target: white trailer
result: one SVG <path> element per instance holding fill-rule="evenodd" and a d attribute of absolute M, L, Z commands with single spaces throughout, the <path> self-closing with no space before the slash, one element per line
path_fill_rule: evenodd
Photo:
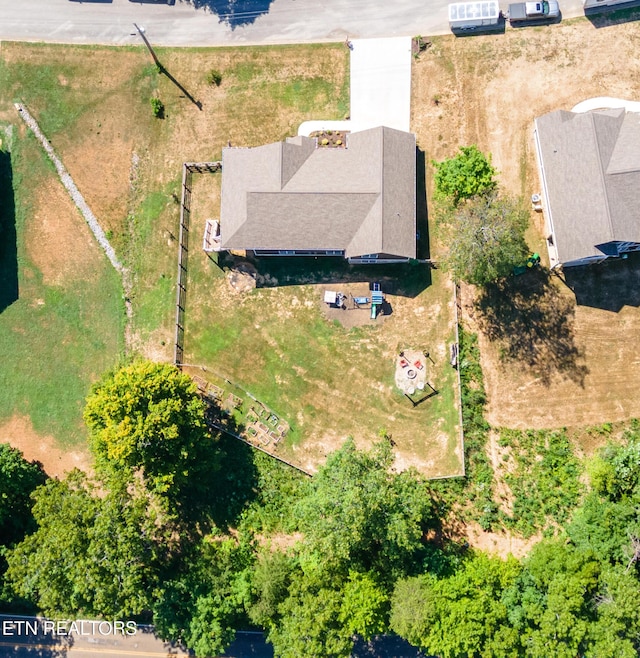
<path fill-rule="evenodd" d="M 450 4 L 448 6 L 450 28 L 453 31 L 480 30 L 485 30 L 496 29 L 499 25 L 501 15 L 499 5 L 497 0 L 479 0 L 474 2 L 466 2 Z"/>

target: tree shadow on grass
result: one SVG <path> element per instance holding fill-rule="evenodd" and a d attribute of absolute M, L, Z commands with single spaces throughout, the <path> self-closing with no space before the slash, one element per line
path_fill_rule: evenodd
<path fill-rule="evenodd" d="M 19 295 L 18 276 L 17 241 L 15 207 L 13 186 L 12 167 L 10 153 L 0 150 L 0 313 L 16 301 Z"/>
<path fill-rule="evenodd" d="M 218 528 L 225 529 L 235 525 L 243 510 L 257 497 L 258 471 L 254 461 L 254 453 L 251 447 L 233 436 L 241 433 L 242 427 L 236 423 L 233 417 L 220 413 L 218 405 L 209 403 L 207 417 L 218 426 L 224 426 L 229 434 L 216 429 L 215 447 L 217 455 L 218 467 L 210 481 L 209 495 L 211 500 L 215 501 L 210 510 L 212 519 Z"/>
<path fill-rule="evenodd" d="M 583 386 L 588 369 L 583 362 L 584 352 L 575 342 L 575 306 L 571 298 L 563 295 L 546 270 L 528 271 L 520 277 L 511 277 L 487 287 L 476 303 L 480 327 L 490 341 L 498 343 L 501 355 L 505 360 L 512 361 L 530 369 L 545 385 L 549 385 L 554 375 L 560 375 Z"/>
<path fill-rule="evenodd" d="M 243 510 L 257 496 L 258 473 L 251 448 L 239 440 L 225 433 L 240 434 L 243 428 L 231 416 L 224 413 L 217 402 L 205 397 L 206 410 L 205 416 L 209 429 L 209 437 L 195 446 L 193 457 L 188 470 L 188 475 L 173 486 L 168 494 L 172 504 L 179 512 L 185 535 L 190 527 L 197 534 L 209 531 L 212 523 L 220 529 L 225 530 L 234 526 Z"/>
<path fill-rule="evenodd" d="M 197 9 L 204 9 L 209 11 L 218 17 L 220 23 L 225 23 L 233 30 L 236 28 L 252 24 L 262 15 L 268 13 L 273 0 L 183 0 L 192 5 Z"/>

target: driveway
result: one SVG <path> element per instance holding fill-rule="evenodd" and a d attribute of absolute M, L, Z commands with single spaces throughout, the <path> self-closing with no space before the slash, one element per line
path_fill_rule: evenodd
<path fill-rule="evenodd" d="M 380 39 L 352 40 L 351 66 L 351 114 L 352 130 L 361 130 L 382 125 L 409 132 L 411 84 L 411 65 L 412 61 L 410 36 Z"/>
<path fill-rule="evenodd" d="M 305 122 L 299 126 L 298 134 L 308 136 L 311 132 L 326 130 L 348 130 L 354 132 L 383 125 L 408 132 L 410 128 L 411 70 L 412 58 L 410 37 L 393 37 L 391 38 L 355 39 L 344 43 L 351 49 L 350 64 L 350 119 L 346 121 L 331 121 L 317 120 Z"/>

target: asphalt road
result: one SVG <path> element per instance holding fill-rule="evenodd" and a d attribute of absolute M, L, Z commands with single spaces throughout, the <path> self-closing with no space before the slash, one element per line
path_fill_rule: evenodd
<path fill-rule="evenodd" d="M 156 637 L 151 626 L 138 626 L 135 634 L 129 635 L 113 631 L 108 622 L 101 626 L 96 623 L 86 622 L 84 626 L 77 622 L 79 633 L 62 634 L 58 628 L 53 631 L 44 626 L 44 620 L 33 617 L 25 617 L 17 615 L 0 615 L 0 658 L 186 658 L 188 653 L 171 646 Z M 221 658 L 273 658 L 272 646 L 266 643 L 262 634 L 253 632 L 238 632 L 236 639 Z M 69 628 L 63 626 L 62 633 Z"/>
<path fill-rule="evenodd" d="M 210 46 L 236 44 L 320 42 L 369 37 L 429 35 L 448 32 L 447 9 L 448 0 L 175 0 L 174 6 L 162 1 L 97 0 L 0 0 L 0 40 L 17 40 L 73 43 L 132 44 L 141 42 L 133 29 L 133 22 L 143 25 L 153 45 Z M 563 17 L 582 15 L 581 0 L 560 0 Z M 501 0 L 501 6 L 506 10 L 509 0 Z"/>
<path fill-rule="evenodd" d="M 129 635 L 111 631 L 108 622 L 76 622 L 76 633 L 64 621 L 61 627 L 41 618 L 0 614 L 0 658 L 185 658 L 188 654 L 167 644 L 155 636 L 152 626 L 138 626 L 135 634 Z M 383 636 L 369 643 L 357 641 L 351 658 L 426 658 L 423 654 L 397 636 Z M 263 634 L 258 632 L 238 631 L 235 640 L 221 658 L 273 658 L 273 648 L 265 642 Z"/>

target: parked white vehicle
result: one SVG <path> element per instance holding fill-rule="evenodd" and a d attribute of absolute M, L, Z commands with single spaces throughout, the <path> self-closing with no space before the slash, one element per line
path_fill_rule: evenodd
<path fill-rule="evenodd" d="M 558 19 L 560 16 L 560 9 L 557 0 L 541 0 L 533 2 L 523 2 L 510 4 L 508 10 L 508 18 L 511 24 L 520 23 L 545 21 Z"/>
<path fill-rule="evenodd" d="M 497 0 L 479 0 L 475 2 L 468 2 L 456 3 L 448 5 L 449 20 L 451 31 L 482 30 L 496 29 L 499 24 L 501 15 L 499 5 Z"/>

